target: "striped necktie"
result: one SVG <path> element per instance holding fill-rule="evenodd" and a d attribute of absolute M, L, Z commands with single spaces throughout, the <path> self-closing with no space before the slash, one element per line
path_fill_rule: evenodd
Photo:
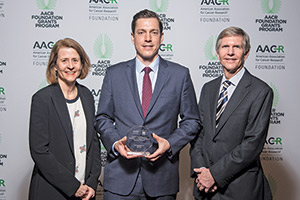
<path fill-rule="evenodd" d="M 231 84 L 231 82 L 227 80 L 223 82 L 223 87 L 219 96 L 217 105 L 216 116 L 216 128 L 218 127 L 219 121 L 222 114 L 225 108 L 228 101 L 228 93 L 227 89 Z"/>
<path fill-rule="evenodd" d="M 142 95 L 142 108 L 144 116 L 145 117 L 152 97 L 152 86 L 149 74 L 152 70 L 150 67 L 145 67 L 144 70 L 143 84 Z"/>

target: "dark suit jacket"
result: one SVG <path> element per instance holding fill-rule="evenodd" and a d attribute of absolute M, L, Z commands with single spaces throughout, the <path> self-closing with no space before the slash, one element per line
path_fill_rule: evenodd
<path fill-rule="evenodd" d="M 30 128 L 29 133 L 30 151 L 35 164 L 33 171 L 30 187 L 29 196 L 30 200 L 57 200 L 74 199 L 70 197 L 76 192 L 81 183 L 75 177 L 75 161 L 73 145 L 72 128 L 67 106 L 62 92 L 58 84 L 53 84 L 42 89 L 33 95 L 32 99 L 30 119 Z M 85 114 L 87 125 L 87 146 L 85 183 L 96 190 L 98 178 L 101 169 L 100 162 L 100 156 L 99 141 L 93 126 L 94 114 L 94 100 L 88 88 L 76 83 Z"/>
<path fill-rule="evenodd" d="M 217 192 L 209 195 L 201 192 L 194 186 L 194 196 L 200 199 L 237 200 L 267 200 L 272 199 L 270 188 L 263 173 L 259 156 L 263 148 L 268 131 L 273 95 L 272 89 L 262 81 L 252 75 L 246 70 L 238 85 L 230 99 L 220 119 L 217 130 L 215 120 L 217 100 L 222 77 L 213 80 L 207 83 L 203 86 L 200 98 L 199 105 L 200 118 L 202 129 L 196 140 L 192 142 L 190 151 L 191 155 L 191 169 L 196 168 L 205 167 L 209 168 L 217 184 L 218 188 Z"/>
<path fill-rule="evenodd" d="M 179 188 L 179 176 L 178 171 L 179 151 L 196 136 L 199 126 L 199 118 L 196 100 L 193 85 L 187 68 L 160 58 L 159 70 L 150 105 L 146 117 L 144 118 L 141 106 L 136 79 L 136 74 L 135 59 L 112 66 L 108 68 L 102 87 L 95 124 L 96 130 L 100 132 L 100 136 L 103 143 L 108 152 L 108 159 L 104 171 L 104 189 L 123 195 L 128 195 L 134 186 L 139 170 L 142 176 L 144 189 L 148 195 L 153 196 L 176 194 Z M 151 162 L 143 158 L 128 160 L 120 156 L 115 156 L 112 152 L 113 143 L 127 135 L 127 131 L 135 125 L 144 125 L 159 136 L 168 140 L 171 147 L 171 151 L 169 155 L 165 154 L 155 162 Z M 178 114 L 181 118 L 178 129 Z"/>

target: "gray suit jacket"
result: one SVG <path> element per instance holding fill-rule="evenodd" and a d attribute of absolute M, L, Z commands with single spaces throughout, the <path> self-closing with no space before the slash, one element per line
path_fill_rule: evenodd
<path fill-rule="evenodd" d="M 30 128 L 29 133 L 30 151 L 35 164 L 34 167 L 30 186 L 29 197 L 30 200 L 50 200 L 54 199 L 58 200 L 75 199 L 72 196 L 80 186 L 80 182 L 75 177 L 75 162 L 73 142 L 72 127 L 67 106 L 62 92 L 58 84 L 53 84 L 42 89 L 32 96 L 32 100 L 30 118 Z M 77 84 L 78 91 L 85 114 L 87 125 L 86 139 L 87 145 L 85 183 L 91 187 L 96 191 L 99 175 L 101 170 L 99 141 L 95 130 L 93 126 L 94 114 L 94 100 L 89 90 L 84 86 Z"/>
<path fill-rule="evenodd" d="M 146 117 L 144 117 L 141 106 L 136 79 L 135 59 L 117 64 L 108 68 L 102 87 L 95 124 L 96 130 L 100 132 L 100 136 L 103 143 L 108 152 L 108 159 L 104 171 L 104 189 L 122 195 L 128 195 L 134 186 L 138 173 L 141 173 L 143 181 L 143 186 L 147 194 L 151 196 L 159 196 L 163 195 L 176 194 L 179 189 L 179 176 L 178 171 L 179 151 L 196 136 L 199 126 L 199 118 L 196 100 L 193 85 L 187 68 L 160 58 L 159 70 L 150 105 Z M 171 150 L 170 154 L 166 154 L 155 162 L 150 162 L 143 158 L 139 158 L 128 160 L 120 156 L 115 156 L 111 149 L 114 142 L 124 137 L 129 129 L 137 125 L 144 125 L 159 136 L 168 140 L 171 146 Z M 180 115 L 181 119 L 178 126 L 178 115 Z"/>
<path fill-rule="evenodd" d="M 259 156 L 263 148 L 268 131 L 273 95 L 272 89 L 262 81 L 252 75 L 246 70 L 243 76 L 228 103 L 220 119 L 217 130 L 215 120 L 217 100 L 222 77 L 213 80 L 205 84 L 202 89 L 199 104 L 200 119 L 202 127 L 200 133 L 192 143 L 190 151 L 191 157 L 191 171 L 194 168 L 206 167 L 210 169 L 212 175 L 217 183 L 218 189 L 216 193 L 205 194 L 194 187 L 194 196 L 200 199 L 210 199 L 227 200 L 231 199 L 256 200 L 267 200 L 272 199 L 271 191 L 263 172 Z"/>

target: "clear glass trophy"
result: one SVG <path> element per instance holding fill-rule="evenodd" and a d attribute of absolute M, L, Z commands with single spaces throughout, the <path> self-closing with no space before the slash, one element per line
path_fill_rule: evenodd
<path fill-rule="evenodd" d="M 148 127 L 142 126 L 138 126 L 131 128 L 127 133 L 127 138 L 126 145 L 130 150 L 130 152 L 128 152 L 128 155 L 149 155 L 155 151 L 157 145 L 156 144 L 156 140 L 154 139 L 152 133 L 154 133 L 147 128 Z"/>

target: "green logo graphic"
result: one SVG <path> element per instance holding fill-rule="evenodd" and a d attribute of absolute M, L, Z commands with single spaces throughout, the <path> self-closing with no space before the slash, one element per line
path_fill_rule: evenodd
<path fill-rule="evenodd" d="M 48 10 L 53 10 L 55 8 L 56 4 L 56 0 L 48 0 L 48 4 L 45 3 L 45 0 L 36 0 L 37 5 L 39 9 Z"/>
<path fill-rule="evenodd" d="M 271 191 L 273 196 L 276 196 L 277 190 L 277 183 L 274 177 L 270 174 L 269 173 L 267 178 L 270 185 Z"/>
<path fill-rule="evenodd" d="M 112 56 L 113 50 L 113 45 L 111 40 L 105 33 L 103 37 L 102 33 L 96 40 L 94 44 L 94 52 L 96 57 L 101 59 L 110 58 Z"/>
<path fill-rule="evenodd" d="M 48 84 L 45 78 L 40 84 L 39 83 L 38 89 L 41 89 L 47 86 Z"/>
<path fill-rule="evenodd" d="M 273 83 L 270 83 L 270 87 L 272 88 L 274 96 L 273 99 L 272 107 L 276 107 L 278 105 L 279 97 L 278 91 L 276 87 Z"/>
<path fill-rule="evenodd" d="M 159 4 L 159 0 L 150 0 L 150 9 L 156 12 L 166 12 L 168 8 L 168 4 L 169 4 L 168 0 L 160 0 L 160 6 Z"/>
<path fill-rule="evenodd" d="M 0 187 L 5 187 L 5 183 L 4 179 L 0 179 Z"/>
<path fill-rule="evenodd" d="M 2 87 L 0 87 L 0 95 L 5 95 L 4 88 Z"/>
<path fill-rule="evenodd" d="M 214 38 L 212 35 L 206 42 L 204 47 L 204 51 L 206 59 L 209 60 L 218 60 L 216 55 L 214 46 L 215 42 L 214 43 Z"/>
<path fill-rule="evenodd" d="M 281 0 L 261 0 L 261 7 L 263 12 L 266 13 L 270 14 L 279 13 L 279 12 L 281 5 Z"/>

